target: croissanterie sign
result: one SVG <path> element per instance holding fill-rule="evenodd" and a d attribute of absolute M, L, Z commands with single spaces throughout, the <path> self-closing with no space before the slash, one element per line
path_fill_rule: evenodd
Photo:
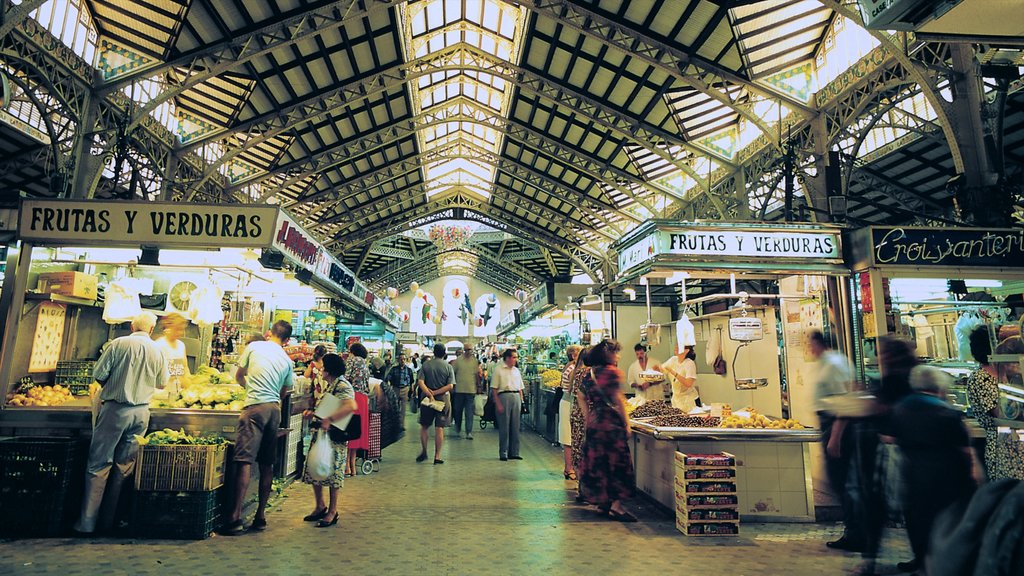
<path fill-rule="evenodd" d="M 77 244 L 131 247 L 145 246 L 168 247 L 217 247 L 262 248 L 270 246 L 274 237 L 278 208 L 273 206 L 147 202 L 36 200 L 23 200 L 21 204 L 18 235 L 21 240 L 47 244 L 73 245 Z"/>

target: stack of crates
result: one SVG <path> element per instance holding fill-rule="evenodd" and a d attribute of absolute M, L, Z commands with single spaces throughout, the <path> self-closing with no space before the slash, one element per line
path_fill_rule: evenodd
<path fill-rule="evenodd" d="M 219 489 L 224 483 L 227 455 L 230 444 L 216 445 L 177 445 L 143 446 L 140 452 L 136 474 L 136 487 L 133 526 L 137 535 L 144 538 L 181 539 L 205 539 L 219 526 Z"/>
<path fill-rule="evenodd" d="M 76 457 L 78 441 L 72 438 L 26 437 L 0 437 L 0 518 L 6 519 L 0 525 L 0 537 L 47 537 L 60 535 L 66 517 L 74 512 L 71 487 L 77 470 Z"/>
<path fill-rule="evenodd" d="M 676 452 L 675 457 L 676 471 L 675 476 L 676 526 L 679 531 L 688 536 L 730 536 L 739 534 L 740 520 L 736 482 L 736 457 L 726 452 L 714 454 L 688 454 Z"/>
<path fill-rule="evenodd" d="M 86 360 L 76 360 L 74 361 L 58 361 L 56 366 L 55 375 L 55 384 L 65 387 L 75 396 L 83 396 L 88 395 L 90 384 L 94 381 L 93 376 L 93 369 L 96 361 Z"/>

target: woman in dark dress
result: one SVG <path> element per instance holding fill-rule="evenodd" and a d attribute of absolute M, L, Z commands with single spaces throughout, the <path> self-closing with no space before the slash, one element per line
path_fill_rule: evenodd
<path fill-rule="evenodd" d="M 596 505 L 612 519 L 624 522 L 635 522 L 636 518 L 625 510 L 622 502 L 634 495 L 634 470 L 629 449 L 630 428 L 625 405 L 625 398 L 621 391 L 624 374 L 617 368 L 621 347 L 615 340 L 605 340 L 593 347 L 587 358 L 591 367 L 590 377 L 584 379 L 577 393 L 577 399 L 583 411 L 586 422 L 586 437 L 582 451 L 580 482 L 582 496 L 589 502 Z"/>

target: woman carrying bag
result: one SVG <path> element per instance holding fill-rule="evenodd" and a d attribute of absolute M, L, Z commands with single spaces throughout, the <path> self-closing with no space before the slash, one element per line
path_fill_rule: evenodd
<path fill-rule="evenodd" d="M 330 442 L 333 450 L 334 464 L 331 474 L 325 480 L 316 480 L 309 474 L 309 457 L 303 472 L 303 482 L 312 485 L 315 499 L 315 510 L 304 518 L 304 521 L 317 522 L 316 526 L 322 528 L 335 525 L 338 520 L 337 506 L 339 490 L 343 487 L 348 451 L 348 442 L 335 442 L 330 439 L 329 432 L 333 422 L 339 421 L 356 411 L 357 406 L 353 386 L 343 377 L 346 367 L 344 361 L 337 354 L 327 354 L 322 359 L 323 371 L 322 378 L 324 385 L 322 392 L 314 399 L 318 405 L 326 393 L 333 394 L 341 403 L 339 409 L 331 416 L 321 419 L 314 418 L 310 428 L 318 431 L 315 436 L 315 442 Z M 329 505 L 325 505 L 323 494 L 323 486 L 329 487 Z M 313 417 L 313 412 L 307 410 L 303 417 Z"/>

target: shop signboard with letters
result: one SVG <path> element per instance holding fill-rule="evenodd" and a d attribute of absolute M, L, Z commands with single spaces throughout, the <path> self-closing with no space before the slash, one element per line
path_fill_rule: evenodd
<path fill-rule="evenodd" d="M 273 241 L 279 208 L 271 206 L 154 202 L 46 200 L 22 199 L 20 208 L 18 236 L 21 240 L 38 244 L 71 246 L 82 245 L 125 247 L 153 246 L 160 248 L 218 247 L 255 248 L 269 247 Z"/>
<path fill-rule="evenodd" d="M 896 266 L 1003 267 L 1024 267 L 1024 229 L 921 228 L 917 227 L 872 227 L 869 234 L 864 234 L 855 245 L 861 253 L 868 251 L 872 264 L 879 266 L 889 265 Z"/>
<path fill-rule="evenodd" d="M 657 257 L 670 257 L 674 259 L 707 261 L 709 257 L 740 258 L 756 261 L 777 260 L 816 262 L 840 262 L 842 257 L 840 230 L 796 226 L 784 227 L 778 226 L 758 228 L 750 225 L 731 227 L 698 223 L 673 223 L 659 222 L 645 226 L 646 232 L 632 239 L 624 239 L 618 252 L 619 275 Z"/>

